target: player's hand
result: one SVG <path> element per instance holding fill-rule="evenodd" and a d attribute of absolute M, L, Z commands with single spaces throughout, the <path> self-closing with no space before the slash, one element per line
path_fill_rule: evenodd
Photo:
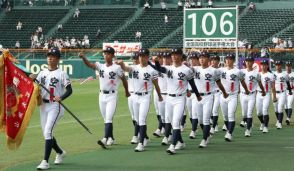
<path fill-rule="evenodd" d="M 201 96 L 197 96 L 197 100 L 200 101 L 202 100 L 202 97 Z"/>
<path fill-rule="evenodd" d="M 249 95 L 250 93 L 250 91 L 248 90 L 244 92 L 246 93 L 244 94 Z"/>
<path fill-rule="evenodd" d="M 163 98 L 160 94 L 159 98 L 159 102 L 162 102 L 163 100 Z"/>
<path fill-rule="evenodd" d="M 223 92 L 223 97 L 226 99 L 229 95 L 225 92 L 224 94 Z"/>
<path fill-rule="evenodd" d="M 289 95 L 292 95 L 293 94 L 291 90 L 289 93 Z"/>
<path fill-rule="evenodd" d="M 121 60 L 116 60 L 115 62 L 117 65 L 124 66 L 124 64 L 123 60 L 119 59 Z"/>
<path fill-rule="evenodd" d="M 273 97 L 273 102 L 276 103 L 277 102 L 277 98 L 275 97 Z"/>
<path fill-rule="evenodd" d="M 81 58 L 85 58 L 85 54 L 82 52 L 81 52 L 78 54 L 79 58 L 83 59 Z"/>
<path fill-rule="evenodd" d="M 262 96 L 265 96 L 266 95 L 265 91 L 262 91 Z"/>
<path fill-rule="evenodd" d="M 156 62 L 154 61 L 159 61 L 158 57 L 156 56 L 152 58 L 153 61 Z"/>
<path fill-rule="evenodd" d="M 191 96 L 191 92 L 189 91 L 187 91 L 187 97 L 190 97 Z"/>
<path fill-rule="evenodd" d="M 56 96 L 52 99 L 54 99 L 54 101 L 59 102 L 63 100 L 59 97 L 57 96 Z"/>
<path fill-rule="evenodd" d="M 130 97 L 131 95 L 128 90 L 125 94 L 126 97 Z"/>
<path fill-rule="evenodd" d="M 37 75 L 35 74 L 31 74 L 30 73 L 29 78 L 34 81 L 37 77 Z"/>

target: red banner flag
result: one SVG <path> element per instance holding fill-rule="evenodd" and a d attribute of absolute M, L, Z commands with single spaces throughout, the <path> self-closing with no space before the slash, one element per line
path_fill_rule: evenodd
<path fill-rule="evenodd" d="M 3 131 L 4 127 L 4 58 L 2 54 L 0 57 L 0 131 Z"/>
<path fill-rule="evenodd" d="M 39 88 L 23 71 L 18 68 L 11 62 L 9 58 L 4 57 L 4 86 L 1 87 L 4 93 L 4 98 L 0 101 L 4 101 L 4 113 L 2 117 L 2 126 L 6 125 L 5 126 L 6 133 L 7 137 L 7 145 L 9 149 L 15 149 L 19 147 L 21 143 L 26 129 L 29 123 L 32 114 L 37 104 L 37 97 L 39 94 Z"/>

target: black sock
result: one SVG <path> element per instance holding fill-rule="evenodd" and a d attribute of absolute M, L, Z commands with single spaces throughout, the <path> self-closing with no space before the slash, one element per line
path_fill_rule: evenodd
<path fill-rule="evenodd" d="M 181 125 L 184 126 L 186 122 L 186 115 L 183 115 L 181 121 Z"/>
<path fill-rule="evenodd" d="M 110 136 L 113 140 L 114 139 L 113 132 L 113 123 L 110 123 L 110 132 L 109 130 L 110 134 Z"/>
<path fill-rule="evenodd" d="M 105 130 L 104 134 L 104 138 L 108 138 L 109 134 L 108 136 L 109 132 L 108 129 L 108 125 L 109 124 L 105 123 L 105 127 L 104 132 Z"/>
<path fill-rule="evenodd" d="M 165 126 L 165 137 L 167 137 L 168 138 L 171 133 L 171 127 L 172 129 L 171 123 L 166 123 Z"/>
<path fill-rule="evenodd" d="M 182 144 L 184 142 L 181 135 L 181 131 L 179 131 L 178 136 L 178 142 L 179 140 Z"/>
<path fill-rule="evenodd" d="M 227 130 L 228 128 L 228 121 L 224 121 L 224 125 L 225 123 Z"/>
<path fill-rule="evenodd" d="M 288 114 L 289 116 L 288 112 L 288 109 L 285 109 L 286 116 L 289 117 Z"/>
<path fill-rule="evenodd" d="M 231 121 L 233 122 L 228 122 L 228 130 L 230 134 L 233 134 L 234 129 L 235 125 L 235 121 Z"/>
<path fill-rule="evenodd" d="M 264 124 L 263 116 L 264 115 L 259 115 L 258 118 L 262 124 L 263 122 Z"/>
<path fill-rule="evenodd" d="M 247 122 L 247 117 L 243 117 L 243 121 L 246 122 Z"/>
<path fill-rule="evenodd" d="M 264 115 L 264 123 L 265 127 L 268 127 L 269 119 L 269 115 Z"/>
<path fill-rule="evenodd" d="M 107 138 L 111 137 L 111 125 L 113 124 L 109 123 L 105 123 L 105 138 Z"/>
<path fill-rule="evenodd" d="M 48 140 L 45 140 L 45 151 L 44 160 L 46 160 L 48 162 L 52 149 L 53 141 L 52 139 Z"/>
<path fill-rule="evenodd" d="M 199 119 L 192 119 L 192 131 L 196 132 L 195 131 L 197 130 L 198 120 Z"/>
<path fill-rule="evenodd" d="M 278 113 L 278 119 L 279 123 L 282 123 L 283 119 L 283 111 L 282 113 Z"/>
<path fill-rule="evenodd" d="M 132 120 L 132 121 L 134 128 L 137 124 L 138 123 L 134 120 Z"/>
<path fill-rule="evenodd" d="M 247 118 L 247 129 L 250 130 L 252 126 L 253 118 Z"/>
<path fill-rule="evenodd" d="M 140 143 L 143 143 L 144 142 L 144 138 L 146 138 L 146 132 L 147 128 L 146 125 L 142 125 L 141 127 L 140 125 Z"/>
<path fill-rule="evenodd" d="M 161 130 L 163 126 L 162 120 L 160 115 L 157 115 L 158 123 L 158 129 L 160 129 Z"/>
<path fill-rule="evenodd" d="M 192 118 L 188 118 L 190 119 L 190 123 L 192 124 Z"/>
<path fill-rule="evenodd" d="M 174 129 L 173 132 L 173 139 L 172 144 L 175 145 L 177 144 L 179 137 L 179 135 L 180 129 Z"/>
<path fill-rule="evenodd" d="M 204 125 L 202 124 L 200 124 L 201 129 L 203 130 L 204 129 Z"/>
<path fill-rule="evenodd" d="M 134 136 L 138 136 L 140 129 L 139 125 L 136 123 L 134 132 Z"/>
<path fill-rule="evenodd" d="M 218 116 L 212 116 L 213 124 L 213 126 L 212 124 L 213 128 L 215 128 L 217 124 L 218 120 Z"/>
<path fill-rule="evenodd" d="M 279 113 L 277 112 L 275 112 L 277 120 L 278 120 L 279 116 Z"/>
<path fill-rule="evenodd" d="M 207 140 L 207 139 L 209 136 L 210 129 L 210 125 L 204 125 L 203 128 L 203 139 L 206 140 Z"/>
<path fill-rule="evenodd" d="M 63 153 L 62 149 L 59 147 L 55 138 L 54 136 L 52 140 L 53 141 L 52 146 L 52 147 L 55 151 L 56 153 L 61 154 Z"/>
<path fill-rule="evenodd" d="M 292 115 L 292 108 L 288 109 L 288 118 L 290 119 Z"/>

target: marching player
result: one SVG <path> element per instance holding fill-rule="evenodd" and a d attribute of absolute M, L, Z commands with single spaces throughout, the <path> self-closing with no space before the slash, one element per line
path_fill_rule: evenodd
<path fill-rule="evenodd" d="M 152 68 L 152 67 L 148 65 L 149 54 L 150 54 L 148 49 L 139 49 L 139 59 L 140 65 L 126 66 L 125 65 L 122 60 L 116 62 L 126 71 L 129 72 L 133 72 L 133 78 L 136 83 L 134 86 L 134 96 L 133 107 L 135 119 L 139 125 L 140 140 L 136 148 L 135 147 L 135 152 L 141 152 L 145 150 L 144 148 L 147 144 L 147 126 L 146 122 L 147 116 L 149 110 L 151 97 L 152 85 L 153 84 L 156 90 L 159 100 L 162 101 L 163 99 L 161 95 L 160 89 L 158 85 L 158 76 L 157 71 Z"/>
<path fill-rule="evenodd" d="M 261 82 L 260 75 L 258 71 L 253 69 L 254 59 L 254 58 L 250 56 L 245 58 L 246 65 L 246 69 L 244 69 L 240 70 L 244 73 L 245 77 L 245 82 L 249 91 L 248 95 L 246 94 L 246 90 L 242 86 L 240 93 L 242 93 L 240 97 L 241 102 L 242 114 L 243 118 L 247 118 L 247 127 L 245 131 L 245 137 L 250 137 L 251 135 L 251 129 L 253 121 L 252 115 L 255 103 L 257 86 L 259 86 L 261 90 L 261 95 L 264 96 L 266 95 L 265 92 L 264 88 Z"/>
<path fill-rule="evenodd" d="M 102 148 L 106 148 L 106 145 L 110 146 L 114 144 L 113 128 L 113 118 L 115 113 L 117 100 L 118 96 L 118 89 L 120 81 L 121 80 L 123 84 L 125 91 L 125 96 L 129 98 L 130 94 L 128 90 L 128 86 L 127 81 L 123 72 L 123 71 L 119 65 L 113 63 L 114 54 L 115 52 L 112 47 L 107 47 L 103 52 L 105 63 L 106 64 L 102 64 L 98 62 L 92 63 L 86 58 L 84 53 L 79 53 L 79 56 L 87 66 L 95 70 L 99 71 L 99 81 L 100 85 L 99 102 L 100 111 L 104 120 L 105 126 L 105 133 L 103 139 L 96 141 Z"/>
<path fill-rule="evenodd" d="M 196 113 L 195 108 L 196 102 L 197 100 L 195 95 L 192 90 L 190 85 L 188 85 L 188 90 L 186 102 L 186 106 L 190 119 L 192 126 L 191 133 L 190 131 L 189 138 L 191 139 L 195 139 L 196 137 L 196 132 L 198 124 L 198 118 L 197 114 L 192 115 L 192 110 L 194 106 L 194 110 Z M 192 52 L 189 57 L 190 61 L 191 67 L 198 66 L 200 66 L 198 55 L 196 52 Z"/>
<path fill-rule="evenodd" d="M 44 159 L 37 168 L 39 170 L 46 170 L 50 168 L 48 161 L 53 147 L 57 154 L 55 159 L 54 164 L 61 164 L 65 155 L 67 153 L 58 146 L 57 141 L 53 135 L 53 130 L 57 123 L 64 114 L 64 108 L 57 102 L 63 101 L 72 94 L 72 90 L 71 83 L 67 74 L 61 70 L 58 66 L 61 55 L 59 48 L 52 48 L 47 54 L 48 69 L 44 70 L 39 73 L 37 77 L 33 75 L 30 77 L 35 78 L 39 83 L 43 85 L 49 90 L 50 90 L 50 94 L 43 89 L 42 88 L 41 95 L 43 103 L 40 107 L 40 116 L 41 124 L 43 135 L 45 139 L 45 152 Z"/>
<path fill-rule="evenodd" d="M 220 104 L 220 98 L 221 94 L 219 89 L 218 86 L 215 86 L 214 89 L 213 102 L 212 117 L 211 115 L 212 122 L 212 126 L 210 130 L 210 133 L 213 134 L 216 132 L 218 132 L 218 111 Z M 214 68 L 219 69 L 220 59 L 221 58 L 217 55 L 215 55 L 214 57 L 213 55 L 211 62 L 211 66 Z"/>
<path fill-rule="evenodd" d="M 200 101 L 201 97 L 195 85 L 193 77 L 193 71 L 188 67 L 182 64 L 183 60 L 182 58 L 183 54 L 182 49 L 178 48 L 174 48 L 171 52 L 172 61 L 174 65 L 161 67 L 159 62 L 155 59 L 155 68 L 160 72 L 167 74 L 167 92 L 168 94 L 166 98 L 165 118 L 166 126 L 165 131 L 167 132 L 171 131 L 171 125 L 173 129 L 173 139 L 172 143 L 166 151 L 170 154 L 175 154 L 177 150 L 184 149 L 185 145 L 181 135 L 180 125 L 183 114 L 185 109 L 185 105 L 188 82 L 190 84 L 192 89 L 195 93 L 198 100 Z M 167 145 L 167 139 L 169 135 L 165 134 L 164 140 L 166 140 Z M 149 65 L 153 65 L 150 63 L 149 61 Z"/>
<path fill-rule="evenodd" d="M 292 95 L 291 87 L 289 82 L 289 78 L 287 74 L 287 73 L 282 71 L 282 61 L 278 60 L 276 60 L 275 63 L 276 70 L 275 74 L 276 78 L 275 85 L 277 102 L 274 103 L 275 113 L 276 113 L 277 121 L 276 125 L 277 129 L 281 129 L 282 128 L 283 112 L 283 107 L 286 103 L 286 89 L 290 90 L 289 91 L 289 95 Z"/>
<path fill-rule="evenodd" d="M 167 86 L 166 74 L 163 74 L 159 72 L 158 75 L 158 84 L 160 88 L 162 97 L 163 97 L 163 101 L 159 102 L 158 95 L 157 96 L 156 91 L 154 88 L 153 94 L 153 98 L 155 109 L 157 115 L 158 123 L 158 127 L 154 133 L 153 134 L 154 136 L 159 137 L 160 137 L 162 132 L 164 133 L 164 123 L 165 103 L 166 94 Z M 162 51 L 161 52 L 156 53 L 156 55 L 161 65 L 166 65 L 166 60 L 164 60 Z"/>
<path fill-rule="evenodd" d="M 236 111 L 238 103 L 238 95 L 240 82 L 244 89 L 246 94 L 249 94 L 246 84 L 244 80 L 244 73 L 240 72 L 242 71 L 234 67 L 235 58 L 235 54 L 228 54 L 225 58 L 225 66 L 224 68 L 220 68 L 221 76 L 221 81 L 226 91 L 229 96 L 226 99 L 221 96 L 220 97 L 220 103 L 221 109 L 224 119 L 225 125 L 227 129 L 226 135 L 225 136 L 225 140 L 230 142 L 231 140 L 232 142 L 232 137 L 235 125 L 235 119 Z"/>
<path fill-rule="evenodd" d="M 131 144 L 137 144 L 138 142 L 139 126 L 135 119 L 133 108 L 134 98 L 134 85 L 133 72 L 129 72 L 128 79 L 128 87 L 130 94 L 130 96 L 128 98 L 128 105 L 134 127 L 134 135 L 131 141 Z M 133 65 L 138 65 L 139 63 L 139 59 L 138 52 L 134 52 L 132 59 Z"/>
<path fill-rule="evenodd" d="M 262 92 L 260 88 L 259 87 L 257 88 L 256 105 L 257 115 L 261 123 L 260 130 L 261 131 L 264 133 L 268 133 L 269 113 L 268 113 L 270 101 L 271 92 L 272 92 L 273 102 L 276 102 L 276 98 L 275 81 L 275 76 L 273 73 L 269 72 L 269 64 L 268 60 L 265 60 L 261 61 L 261 65 L 262 70 L 260 73 L 261 77 L 261 81 L 265 89 L 266 96 L 262 96 Z"/>
<path fill-rule="evenodd" d="M 291 96 L 289 93 L 289 92 L 288 90 L 285 108 L 287 118 L 286 120 L 286 124 L 289 125 L 290 125 L 290 121 L 292 114 L 292 106 L 294 97 L 293 93 Z M 289 80 L 292 91 L 294 88 L 294 72 L 292 72 L 292 65 L 291 61 L 287 61 L 286 64 L 286 72 L 288 75 Z"/>
<path fill-rule="evenodd" d="M 181 120 L 180 129 L 182 133 L 185 129 L 186 127 L 186 120 L 187 116 L 185 110 Z M 188 57 L 184 52 L 182 55 L 182 60 L 183 64 L 187 64 L 188 66 L 187 61 Z M 191 96 L 191 93 L 189 93 L 189 87 L 188 87 L 186 99 L 188 96 Z"/>
<path fill-rule="evenodd" d="M 220 78 L 220 74 L 218 70 L 210 66 L 209 65 L 209 59 L 210 57 L 208 53 L 204 51 L 199 56 L 199 61 L 201 66 L 197 66 L 193 67 L 193 68 L 195 75 L 194 79 L 197 87 L 201 87 L 199 94 L 202 96 L 202 100 L 196 102 L 195 108 L 193 108 L 192 109 L 192 115 L 197 114 L 199 121 L 201 127 L 203 131 L 203 139 L 202 139 L 200 144 L 199 145 L 200 148 L 204 148 L 207 147 L 208 142 L 207 140 L 210 135 L 209 136 L 210 130 L 210 118 L 213 106 L 213 98 L 215 82 L 222 92 L 225 99 L 228 95 L 225 90 L 221 82 Z M 195 109 L 196 112 L 193 112 L 194 110 Z"/>

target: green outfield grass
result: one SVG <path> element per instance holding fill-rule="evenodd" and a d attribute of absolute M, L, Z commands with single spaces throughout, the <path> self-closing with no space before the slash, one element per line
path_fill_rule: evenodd
<path fill-rule="evenodd" d="M 282 130 L 276 130 L 274 124 L 276 120 L 271 106 L 271 126 L 269 134 L 263 134 L 258 130 L 259 124 L 255 115 L 252 137 L 248 138 L 244 137 L 244 130 L 236 125 L 233 142 L 229 143 L 224 141 L 224 132 L 221 131 L 214 135 L 207 149 L 198 149 L 202 134 L 200 130 L 196 140 L 190 140 L 188 136 L 191 127 L 188 118 L 187 121 L 188 125 L 183 134 L 187 147 L 173 156 L 167 155 L 165 151 L 166 147 L 160 145 L 161 138 L 156 138 L 152 136 L 152 132 L 156 129 L 157 123 L 156 115 L 152 103 L 148 118 L 148 133 L 151 139 L 151 143 L 146 148 L 146 152 L 138 153 L 134 152 L 135 145 L 129 143 L 133 133 L 133 128 L 126 99 L 122 88 L 120 88 L 120 94 L 114 121 L 114 135 L 116 139 L 116 144 L 107 150 L 103 150 L 97 145 L 96 141 L 102 137 L 104 133 L 104 124 L 98 108 L 98 81 L 93 81 L 80 85 L 77 81 L 73 85 L 74 94 L 65 103 L 90 129 L 93 133 L 93 135 L 88 134 L 67 112 L 55 130 L 55 136 L 63 149 L 68 152 L 63 165 L 57 166 L 53 164 L 55 153 L 53 150 L 50 161 L 51 170 L 68 170 L 72 171 L 81 170 L 115 170 L 128 171 L 137 170 L 141 171 L 154 170 L 221 170 L 225 171 L 230 170 L 241 170 L 251 171 L 270 170 L 275 171 L 277 170 L 290 171 L 294 170 L 293 153 L 294 155 L 294 145 L 293 126 L 284 126 Z M 19 149 L 15 151 L 9 151 L 6 147 L 5 137 L 2 132 L 0 135 L 0 170 L 15 171 L 25 171 L 34 170 L 43 157 L 44 149 L 44 142 L 41 131 L 39 120 L 39 112 L 37 109 L 32 118 L 24 139 L 23 143 Z M 237 124 L 240 120 L 240 110 L 238 110 L 238 117 Z M 222 127 L 222 116 L 219 122 Z"/>

